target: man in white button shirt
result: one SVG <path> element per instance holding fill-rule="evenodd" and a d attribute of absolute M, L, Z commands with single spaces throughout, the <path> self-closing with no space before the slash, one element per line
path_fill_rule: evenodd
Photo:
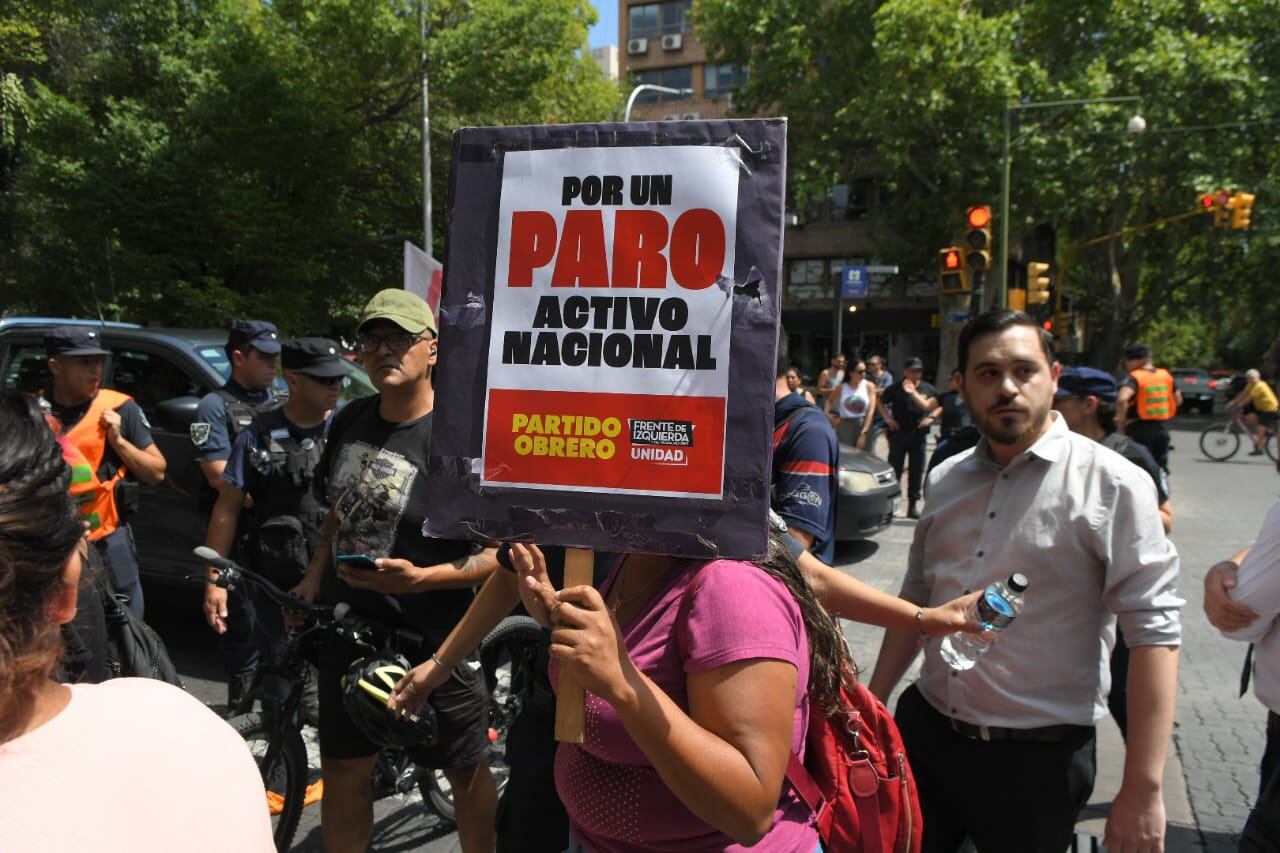
<path fill-rule="evenodd" d="M 1265 790 L 1275 774 L 1280 772 L 1280 676 L 1280 526 L 1280 502 L 1271 507 L 1253 546 L 1212 568 L 1205 579 L 1205 611 L 1211 623 L 1230 638 L 1254 643 L 1252 683 L 1255 695 L 1268 710 L 1266 726 L 1266 744 L 1260 767 L 1260 791 Z M 1262 814 L 1255 808 L 1245 832 L 1246 837 L 1256 833 L 1259 840 L 1280 847 L 1280 822 L 1275 814 Z M 1241 850 L 1258 848 L 1248 846 L 1242 838 Z"/>
<path fill-rule="evenodd" d="M 956 673 L 941 660 L 938 641 L 925 639 L 922 677 L 902 695 L 896 714 L 919 785 L 924 821 L 924 851 L 954 851 L 968 835 L 982 851 L 1061 853 L 1069 847 L 1078 813 L 1093 789 L 1096 721 L 1106 714 L 1110 654 L 1118 618 L 1130 646 L 1129 731 L 1123 781 L 1108 819 L 1105 843 L 1115 853 L 1163 851 L 1165 820 L 1161 783 L 1174 715 L 1182 601 L 1174 590 L 1179 560 L 1162 527 L 1148 475 L 1102 445 L 1074 432 L 1051 409 L 1059 371 L 1049 335 L 1024 313 L 994 310 L 974 318 L 960 334 L 961 390 L 983 438 L 976 447 L 946 461 L 929 475 L 929 505 L 917 527 L 900 596 L 921 606 L 937 604 L 1020 572 L 1030 580 L 1022 613 L 971 670 Z M 923 638 L 905 632 L 888 631 L 869 687 L 882 699 L 888 696 L 918 653 Z"/>

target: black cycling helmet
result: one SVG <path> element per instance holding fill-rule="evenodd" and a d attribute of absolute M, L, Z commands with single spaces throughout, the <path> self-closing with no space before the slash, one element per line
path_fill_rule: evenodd
<path fill-rule="evenodd" d="M 345 710 L 358 729 L 372 742 L 381 746 L 396 746 L 400 747 L 429 746 L 435 743 L 438 734 L 435 710 L 428 704 L 416 715 L 402 715 L 388 709 L 387 702 L 394 685 L 407 674 L 408 664 L 404 658 L 397 656 L 393 658 L 364 658 L 353 661 L 341 681 L 342 699 Z"/>

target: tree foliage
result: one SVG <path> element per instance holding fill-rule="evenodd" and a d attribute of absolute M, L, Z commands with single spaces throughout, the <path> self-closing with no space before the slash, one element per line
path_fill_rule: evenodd
<path fill-rule="evenodd" d="M 1055 225 L 1058 262 L 1070 261 L 1068 292 L 1091 320 L 1091 361 L 1110 367 L 1126 339 L 1147 335 L 1181 341 L 1173 330 L 1201 329 L 1212 341 L 1180 350 L 1178 358 L 1255 360 L 1280 326 L 1280 306 L 1264 276 L 1280 259 L 1277 146 L 1280 115 L 1280 19 L 1271 0 L 1034 0 L 1019 4 L 974 0 L 698 0 L 700 30 L 714 55 L 749 67 L 750 80 L 735 102 L 742 111 L 775 110 L 790 117 L 794 191 L 802 198 L 825 192 L 839 177 L 877 175 L 893 189 L 891 224 L 876 254 L 921 276 L 930 275 L 937 248 L 956 239 L 966 205 L 1000 200 L 1002 126 L 1006 104 L 1137 95 L 1149 130 L 1138 137 L 1124 131 L 1133 104 L 1014 110 L 1011 194 L 1011 256 L 1017 256 L 1020 236 L 1040 222 Z M 1215 231 L 1203 216 L 1071 253 L 1080 242 L 1194 209 L 1196 194 L 1220 186 L 1258 194 L 1252 232 Z"/>
<path fill-rule="evenodd" d="M 0 182 L 4 253 L 0 261 L 1 309 L 95 316 L 95 299 L 108 317 L 205 326 L 246 315 L 265 317 L 296 331 L 338 328 L 374 288 L 400 285 L 402 240 L 421 242 L 421 92 L 423 49 L 417 0 L 50 0 L 10 3 L 0 17 Z M 599 72 L 584 48 L 594 12 L 585 0 L 432 0 L 425 66 L 431 85 L 433 172 L 438 254 L 443 245 L 450 131 L 462 125 L 605 119 L 617 108 L 618 92 Z"/>

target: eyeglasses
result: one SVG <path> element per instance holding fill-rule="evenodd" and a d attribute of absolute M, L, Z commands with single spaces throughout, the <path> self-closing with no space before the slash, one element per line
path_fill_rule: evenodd
<path fill-rule="evenodd" d="M 404 353 L 417 342 L 426 339 L 421 336 L 405 332 L 398 332 L 385 335 L 365 334 L 358 337 L 356 343 L 358 351 L 363 354 L 372 354 L 377 352 L 384 343 L 390 352 L 397 355 Z"/>
<path fill-rule="evenodd" d="M 317 377 L 309 374 L 305 374 L 307 378 L 316 383 L 328 387 L 333 387 L 341 384 L 344 378 L 343 376 L 321 377 Z M 377 351 L 375 346 L 374 351 Z"/>

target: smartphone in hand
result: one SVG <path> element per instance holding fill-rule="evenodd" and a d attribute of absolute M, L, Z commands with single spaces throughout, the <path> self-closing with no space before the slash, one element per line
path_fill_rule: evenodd
<path fill-rule="evenodd" d="M 350 567 L 370 571 L 377 571 L 375 559 L 371 555 L 360 553 L 362 554 L 337 554 L 336 561 Z"/>

